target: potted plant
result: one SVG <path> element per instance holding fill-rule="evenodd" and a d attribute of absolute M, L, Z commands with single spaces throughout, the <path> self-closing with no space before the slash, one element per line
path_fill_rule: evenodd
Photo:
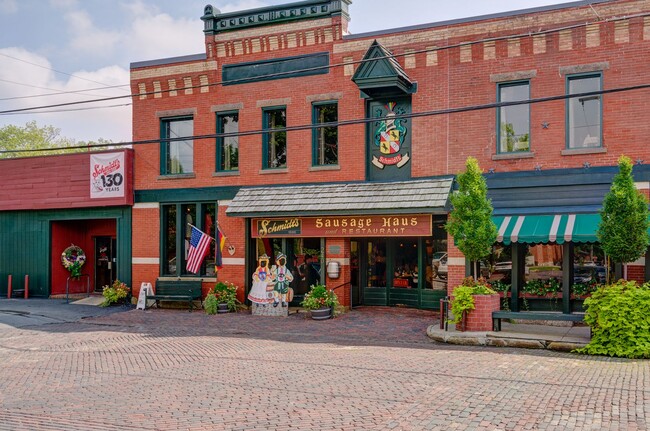
<path fill-rule="evenodd" d="M 451 304 L 451 310 L 453 314 L 453 318 L 452 322 L 456 324 L 456 328 L 462 331 L 487 331 L 492 330 L 492 321 L 491 312 L 500 310 L 500 298 L 498 294 L 487 286 L 487 282 L 482 277 L 475 281 L 472 277 L 468 277 L 463 280 L 463 284 L 453 289 Z M 473 309 L 481 312 L 472 314 Z"/>
<path fill-rule="evenodd" d="M 227 281 L 225 282 L 218 281 L 211 290 L 206 298 L 207 302 L 209 296 L 213 296 L 217 304 L 217 313 L 226 313 L 230 311 L 236 311 L 239 302 L 237 299 L 237 293 L 238 287 L 232 283 Z"/>
<path fill-rule="evenodd" d="M 128 297 L 130 293 L 130 288 L 124 283 L 116 279 L 111 286 L 105 285 L 102 289 L 102 294 L 105 299 L 100 305 L 105 307 L 122 302 L 126 302 Z"/>
<path fill-rule="evenodd" d="M 325 320 L 331 318 L 333 315 L 335 308 L 339 306 L 338 298 L 332 290 L 328 290 L 325 285 L 319 284 L 312 285 L 310 291 L 306 294 L 304 299 L 301 304 L 303 308 L 310 310 L 312 319 L 317 320 Z"/>

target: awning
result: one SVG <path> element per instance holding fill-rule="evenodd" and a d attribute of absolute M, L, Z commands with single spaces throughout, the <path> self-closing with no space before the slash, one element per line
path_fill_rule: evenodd
<path fill-rule="evenodd" d="M 494 216 L 493 220 L 498 230 L 497 242 L 508 244 L 513 242 L 522 243 L 546 243 L 553 242 L 559 244 L 570 241 L 577 243 L 592 242 L 597 242 L 596 232 L 600 221 L 600 214 L 556 214 L 554 215 L 532 215 Z"/>

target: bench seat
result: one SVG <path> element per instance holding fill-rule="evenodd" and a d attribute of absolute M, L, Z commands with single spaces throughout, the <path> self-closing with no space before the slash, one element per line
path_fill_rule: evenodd
<path fill-rule="evenodd" d="M 495 331 L 501 331 L 501 319 L 532 320 L 567 321 L 578 322 L 584 321 L 584 314 L 570 314 L 555 312 L 523 312 L 501 311 L 492 311 L 493 329 Z"/>
<path fill-rule="evenodd" d="M 194 307 L 194 301 L 198 300 L 202 303 L 202 295 L 201 280 L 157 280 L 156 285 L 155 294 L 146 296 L 146 300 L 155 300 L 158 307 L 160 301 L 187 301 L 188 303 L 190 313 Z"/>

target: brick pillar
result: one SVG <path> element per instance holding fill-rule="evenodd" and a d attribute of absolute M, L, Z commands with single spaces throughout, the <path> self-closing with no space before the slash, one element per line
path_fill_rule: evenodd
<path fill-rule="evenodd" d="M 447 234 L 447 240 L 448 246 L 447 250 L 448 254 L 448 278 L 447 291 L 448 295 L 452 294 L 454 288 L 460 285 L 466 276 L 466 271 L 465 258 L 461 251 L 454 245 L 454 241 L 451 235 Z"/>
<path fill-rule="evenodd" d="M 475 307 L 475 309 L 470 311 L 467 317 L 466 331 L 492 331 L 492 312 L 500 310 L 500 296 L 498 295 L 473 295 Z"/>

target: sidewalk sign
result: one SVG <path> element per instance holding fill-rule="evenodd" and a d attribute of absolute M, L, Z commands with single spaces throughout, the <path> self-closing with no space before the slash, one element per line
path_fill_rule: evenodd
<path fill-rule="evenodd" d="M 141 286 L 138 298 L 136 309 L 142 309 L 142 310 L 146 309 L 147 304 L 146 301 L 146 296 L 149 294 L 153 294 L 153 291 L 151 283 L 143 282 Z"/>

